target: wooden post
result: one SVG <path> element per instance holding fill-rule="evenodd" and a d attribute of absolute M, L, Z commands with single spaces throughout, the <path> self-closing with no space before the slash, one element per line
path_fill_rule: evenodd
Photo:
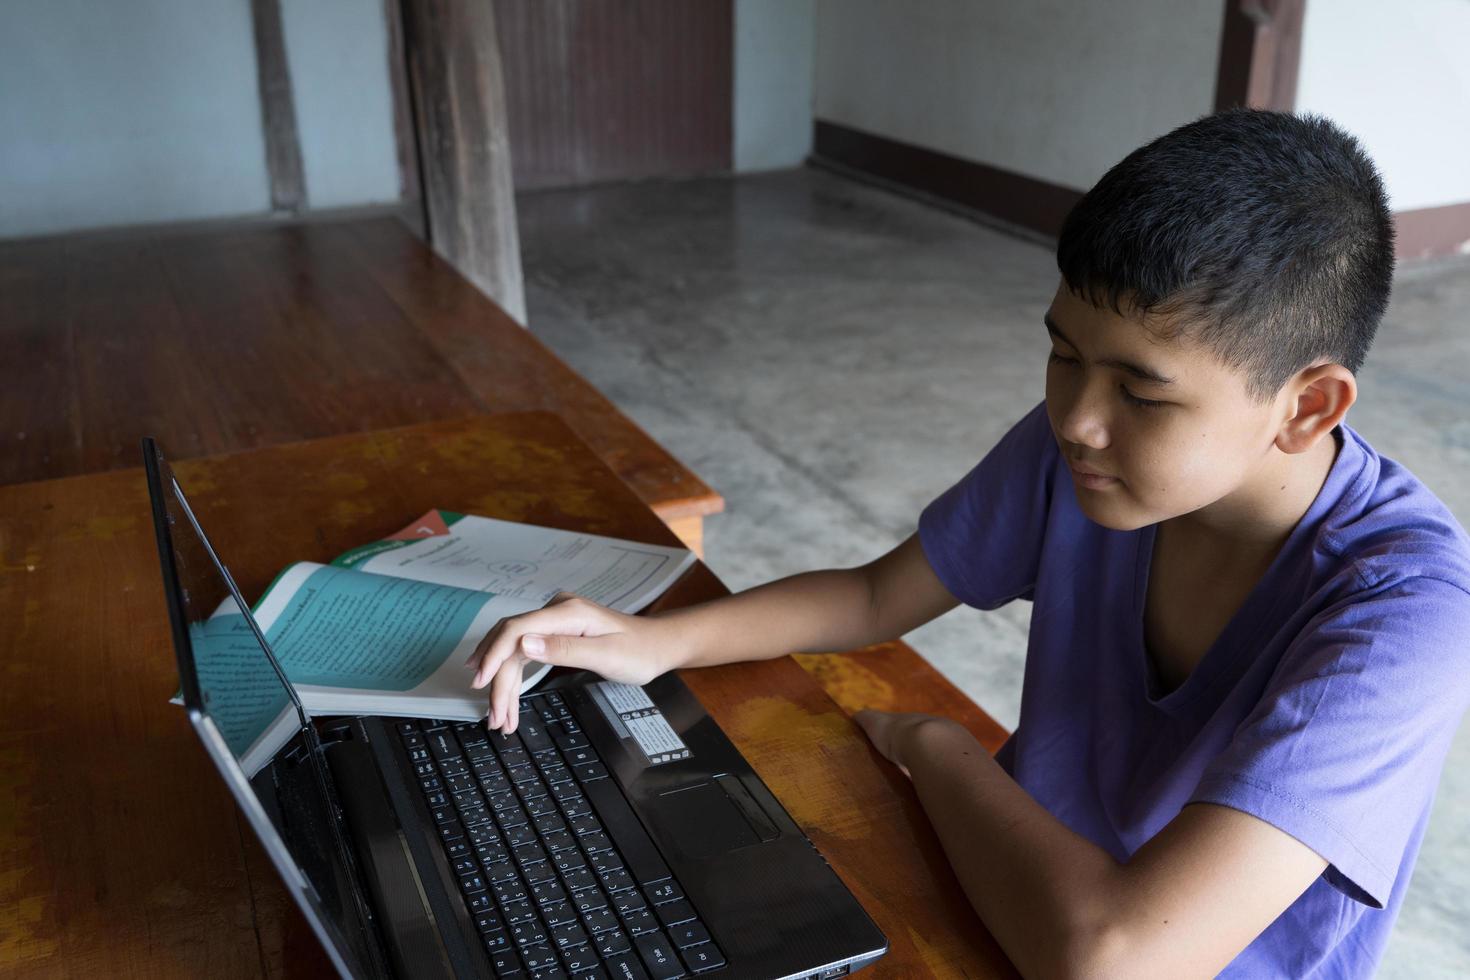
<path fill-rule="evenodd" d="M 404 45 L 411 88 L 430 246 L 524 326 L 526 317 L 501 64 L 492 4 L 486 0 L 402 0 Z"/>
<path fill-rule="evenodd" d="M 250 0 L 258 73 L 258 82 L 272 206 L 273 211 L 300 212 L 306 208 L 307 196 L 279 0 Z"/>

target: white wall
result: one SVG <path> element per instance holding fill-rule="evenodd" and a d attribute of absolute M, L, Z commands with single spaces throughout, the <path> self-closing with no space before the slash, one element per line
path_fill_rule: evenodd
<path fill-rule="evenodd" d="M 799 166 L 810 152 L 812 137 L 813 67 L 815 46 L 815 0 L 734 0 L 734 139 L 734 169 L 741 172 Z"/>
<path fill-rule="evenodd" d="M 0 5 L 0 236 L 35 234 L 74 228 L 263 211 L 269 200 L 249 6 L 240 0 L 136 0 L 126 3 L 99 3 L 94 0 L 8 1 Z"/>
<path fill-rule="evenodd" d="M 1146 141 L 1212 111 L 1224 9 L 1219 0 L 1111 0 L 1105 3 L 1047 0 L 1020 3 L 995 0 L 818 0 L 815 108 L 816 118 L 1080 190 L 1086 190 L 1114 163 Z"/>
<path fill-rule="evenodd" d="M 0 237 L 15 237 L 84 228 L 265 213 L 270 206 L 249 0 L 31 0 L 3 0 L 0 4 Z M 393 201 L 398 191 L 382 0 L 283 0 L 282 7 L 309 207 L 329 207 Z"/>
<path fill-rule="evenodd" d="M 1470 201 L 1470 22 L 1470 5 L 1461 0 L 1401 0 L 1389 6 L 1367 0 L 1314 0 L 1306 6 L 1296 108 L 1323 114 L 1359 138 L 1382 172 L 1393 210 L 1402 211 Z"/>
<path fill-rule="evenodd" d="M 388 72 L 387 35 L 382 0 L 280 0 L 309 205 L 312 209 L 397 201 L 400 187 L 392 115 L 391 87 Z"/>

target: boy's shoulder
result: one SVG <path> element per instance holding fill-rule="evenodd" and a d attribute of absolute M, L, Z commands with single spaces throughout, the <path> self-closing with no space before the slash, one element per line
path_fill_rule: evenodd
<path fill-rule="evenodd" d="M 1330 480 L 1324 489 L 1334 493 L 1316 535 L 1319 554 L 1338 566 L 1336 570 L 1355 579 L 1360 587 L 1377 588 L 1418 578 L 1436 579 L 1463 591 L 1470 600 L 1470 535 L 1445 505 L 1415 474 L 1396 460 L 1379 454 L 1367 440 L 1345 423 L 1340 426 L 1343 442 L 1339 463 L 1345 464 L 1344 480 Z"/>

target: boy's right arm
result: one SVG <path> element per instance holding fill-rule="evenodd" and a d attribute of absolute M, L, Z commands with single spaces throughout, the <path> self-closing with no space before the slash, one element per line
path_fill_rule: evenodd
<path fill-rule="evenodd" d="M 822 652 L 853 649 L 896 638 L 959 604 L 933 573 L 915 533 L 888 553 L 861 567 L 802 573 L 698 605 L 642 616 L 618 613 L 579 597 L 561 594 L 539 610 L 502 620 L 480 643 L 470 661 L 479 660 L 474 687 L 490 684 L 489 727 L 514 731 L 522 671 L 528 661 L 589 669 L 608 679 L 641 684 L 671 669 L 767 659 L 793 652 Z"/>

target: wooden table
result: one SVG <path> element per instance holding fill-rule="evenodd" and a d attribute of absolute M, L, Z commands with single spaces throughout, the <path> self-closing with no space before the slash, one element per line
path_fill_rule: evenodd
<path fill-rule="evenodd" d="M 324 976 L 327 963 L 193 736 L 181 709 L 166 703 L 177 682 L 142 470 L 135 468 L 0 488 L 0 666 L 0 972 L 8 976 Z M 393 531 L 431 506 L 661 543 L 674 543 L 673 535 L 561 420 L 544 412 L 453 420 L 291 444 L 176 464 L 176 471 L 200 518 L 247 596 L 258 595 L 278 569 L 294 559 L 320 560 Z M 966 901 L 906 779 L 874 753 L 846 713 L 789 657 L 772 661 L 687 671 L 682 675 L 885 931 L 892 950 L 868 976 L 1010 976 L 1013 971 Z M 698 563 L 659 603 L 687 604 L 726 593 L 706 567 Z M 993 748 L 1003 734 L 992 721 L 975 732 Z M 913 653 L 892 643 L 862 654 L 873 658 Z M 844 690 L 859 702 L 861 680 Z"/>
<path fill-rule="evenodd" d="M 69 235 L 0 243 L 0 418 L 0 484 L 136 466 L 139 437 L 152 433 L 183 458 L 487 412 L 554 410 L 697 552 L 701 553 L 703 517 L 723 511 L 724 500 L 548 349 L 391 217 L 283 225 L 220 223 Z"/>

